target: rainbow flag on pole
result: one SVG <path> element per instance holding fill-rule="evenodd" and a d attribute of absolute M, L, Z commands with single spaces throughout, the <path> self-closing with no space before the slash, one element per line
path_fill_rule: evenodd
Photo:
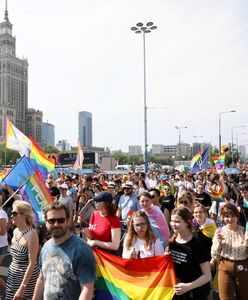
<path fill-rule="evenodd" d="M 44 212 L 48 205 L 53 202 L 52 196 L 51 195 L 47 188 L 39 171 L 36 171 L 29 179 L 20 190 L 20 192 L 25 200 L 30 203 L 34 212 L 35 216 L 35 221 L 38 221 L 43 223 L 45 222 L 44 217 Z"/>
<path fill-rule="evenodd" d="M 156 299 L 171 300 L 174 295 L 174 290 L 173 286 L 175 285 L 176 281 L 172 259 L 170 255 L 157 256 L 143 259 L 124 259 L 98 249 L 94 249 L 95 259 L 96 257 L 97 275 L 97 280 L 95 284 L 96 288 L 96 300 L 127 300 L 131 299 L 140 300 L 152 300 Z"/>
<path fill-rule="evenodd" d="M 76 160 L 73 166 L 73 168 L 76 172 L 78 169 L 82 169 L 84 158 L 83 150 L 82 150 L 79 139 L 78 142 L 77 156 Z"/>

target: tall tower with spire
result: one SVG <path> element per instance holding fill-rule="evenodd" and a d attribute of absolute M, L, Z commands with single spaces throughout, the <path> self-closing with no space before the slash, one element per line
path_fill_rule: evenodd
<path fill-rule="evenodd" d="M 0 23 L 0 140 L 3 140 L 5 135 L 5 117 L 8 116 L 12 122 L 18 129 L 27 134 L 26 117 L 28 109 L 28 61 L 25 59 L 21 59 L 16 56 L 16 38 L 12 34 L 12 24 L 10 23 L 8 15 L 7 0 L 5 0 L 5 6 L 4 21 Z"/>

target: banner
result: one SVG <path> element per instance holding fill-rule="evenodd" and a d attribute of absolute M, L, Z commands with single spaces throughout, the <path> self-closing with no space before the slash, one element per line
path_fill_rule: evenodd
<path fill-rule="evenodd" d="M 95 295 L 97 300 L 107 300 L 111 299 L 118 300 L 126 300 L 130 299 L 141 300 L 152 300 L 156 299 L 171 300 L 174 295 L 174 289 L 173 287 L 176 283 L 176 279 L 172 259 L 170 255 L 157 256 L 141 259 L 124 259 L 110 254 L 99 249 L 94 248 L 94 252 L 96 260 L 97 274 L 97 280 L 95 284 L 96 290 Z"/>

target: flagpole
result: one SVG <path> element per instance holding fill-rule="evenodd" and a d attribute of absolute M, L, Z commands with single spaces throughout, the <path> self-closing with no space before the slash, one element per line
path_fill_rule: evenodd
<path fill-rule="evenodd" d="M 27 183 L 30 181 L 30 177 L 15 191 L 14 192 L 14 193 L 10 195 L 10 197 L 6 200 L 2 206 L 2 208 L 12 199 L 14 195 L 16 195 L 21 188 Z M 36 173 L 35 171 L 34 175 Z"/>

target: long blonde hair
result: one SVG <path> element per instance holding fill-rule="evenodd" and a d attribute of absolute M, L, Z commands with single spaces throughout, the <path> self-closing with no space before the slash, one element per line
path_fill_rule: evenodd
<path fill-rule="evenodd" d="M 144 218 L 147 225 L 147 230 L 145 240 L 145 248 L 148 250 L 152 249 L 152 247 L 157 238 L 153 231 L 147 215 L 144 211 L 137 211 L 132 214 L 132 217 L 129 223 L 127 233 L 125 240 L 125 245 L 127 249 L 130 249 L 137 239 L 137 234 L 134 228 L 134 226 L 133 222 L 134 218 L 140 217 Z"/>

